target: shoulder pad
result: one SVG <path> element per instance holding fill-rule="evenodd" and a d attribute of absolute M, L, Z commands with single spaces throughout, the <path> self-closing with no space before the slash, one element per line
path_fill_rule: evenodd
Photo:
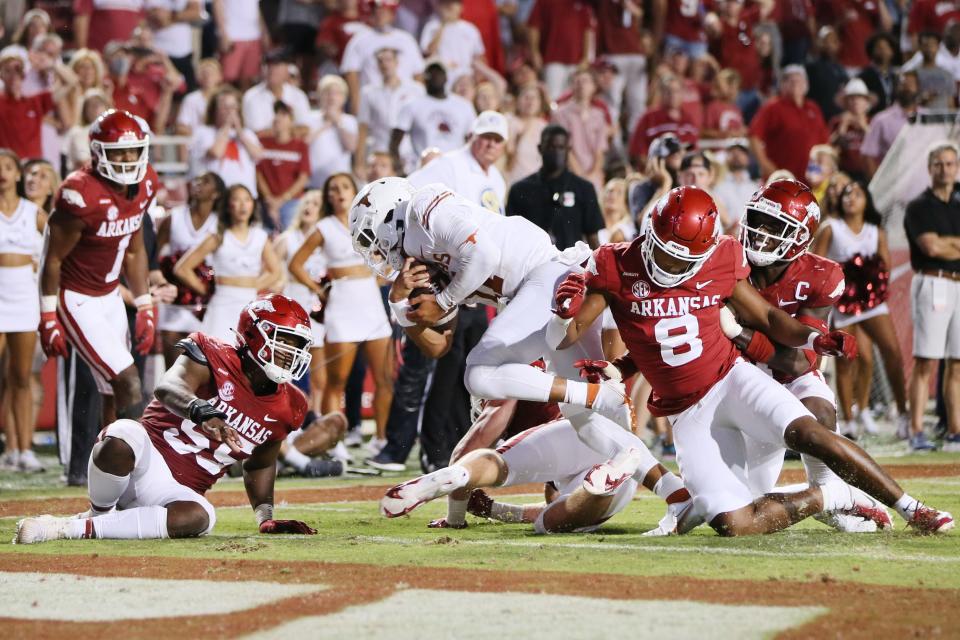
<path fill-rule="evenodd" d="M 208 366 L 208 361 L 205 355 L 196 342 L 191 338 L 186 338 L 179 341 L 175 346 L 182 351 L 189 358 L 199 364 L 204 366 Z"/>

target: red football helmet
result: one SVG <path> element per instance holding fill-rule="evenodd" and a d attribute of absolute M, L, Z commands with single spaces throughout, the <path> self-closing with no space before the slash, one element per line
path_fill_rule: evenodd
<path fill-rule="evenodd" d="M 239 346 L 245 347 L 270 380 L 280 384 L 300 379 L 307 371 L 312 357 L 309 351 L 313 341 L 309 318 L 305 310 L 296 301 L 279 294 L 270 294 L 258 298 L 245 306 L 241 313 L 236 330 Z"/>
<path fill-rule="evenodd" d="M 140 184 L 147 172 L 150 137 L 148 125 L 143 119 L 121 110 L 112 109 L 102 113 L 91 126 L 89 135 L 91 156 L 93 164 L 99 174 L 112 181 L 124 185 Z M 138 149 L 138 155 L 135 161 L 115 161 L 109 159 L 108 152 L 115 149 Z"/>
<path fill-rule="evenodd" d="M 806 185 L 796 180 L 786 179 L 772 182 L 756 192 L 747 204 L 741 218 L 739 239 L 751 264 L 762 267 L 778 262 L 789 262 L 804 253 L 812 240 L 820 222 L 820 209 L 815 197 Z"/>
<path fill-rule="evenodd" d="M 683 186 L 673 189 L 658 201 L 651 212 L 645 225 L 645 237 L 641 246 L 641 254 L 650 278 L 660 287 L 674 287 L 695 275 L 716 248 L 721 230 L 720 218 L 715 202 L 707 192 L 695 186 Z M 655 248 L 686 266 L 682 270 L 666 269 L 657 262 Z"/>

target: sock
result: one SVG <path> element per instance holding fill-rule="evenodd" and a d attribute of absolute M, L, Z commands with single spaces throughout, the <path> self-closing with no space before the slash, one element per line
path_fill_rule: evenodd
<path fill-rule="evenodd" d="M 523 518 L 525 505 L 515 505 L 497 502 L 494 502 L 491 509 L 490 518 L 507 523 L 519 523 L 523 522 Z"/>
<path fill-rule="evenodd" d="M 105 472 L 96 466 L 91 455 L 88 465 L 88 493 L 91 504 L 96 511 L 108 511 L 114 507 L 129 485 L 130 476 L 118 476 Z"/>
<path fill-rule="evenodd" d="M 283 457 L 285 462 L 299 471 L 303 471 L 312 459 L 298 450 L 297 450 L 295 446 L 290 446 Z"/>
<path fill-rule="evenodd" d="M 676 475 L 668 471 L 661 476 L 654 486 L 653 491 L 655 494 L 669 504 L 684 502 L 690 498 L 689 494 L 683 484 L 682 480 Z"/>
<path fill-rule="evenodd" d="M 822 494 L 823 511 L 837 511 L 852 508 L 853 504 L 852 493 L 849 487 L 844 482 L 827 484 L 819 487 Z"/>
<path fill-rule="evenodd" d="M 920 505 L 918 501 L 908 494 L 904 493 L 897 501 L 894 506 L 895 510 L 906 520 L 912 520 L 915 514 L 917 509 Z"/>
<path fill-rule="evenodd" d="M 449 524 L 458 525 L 465 523 L 465 516 L 468 504 L 468 500 L 456 500 L 449 496 L 448 495 L 447 510 L 447 514 L 446 519 Z"/>
<path fill-rule="evenodd" d="M 149 506 L 114 512 L 92 518 L 73 520 L 67 525 L 66 537 L 70 539 L 96 538 L 101 539 L 161 539 L 169 537 L 167 529 L 167 508 L 158 506 Z"/>
<path fill-rule="evenodd" d="M 822 461 L 807 454 L 801 454 L 801 458 L 806 474 L 807 480 L 810 486 L 821 486 L 833 482 L 841 482 L 840 478 Z"/>
<path fill-rule="evenodd" d="M 540 402 L 546 402 L 549 398 L 555 376 L 534 367 L 524 364 L 505 364 L 497 366 L 481 365 L 468 365 L 465 374 L 466 386 L 471 395 L 482 398 L 508 398 Z"/>

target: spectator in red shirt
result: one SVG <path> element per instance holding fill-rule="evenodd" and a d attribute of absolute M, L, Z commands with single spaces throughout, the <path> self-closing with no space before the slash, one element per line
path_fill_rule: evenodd
<path fill-rule="evenodd" d="M 629 155 L 635 166 L 640 167 L 645 166 L 645 159 L 650 143 L 655 139 L 667 133 L 675 133 L 682 143 L 693 145 L 698 140 L 699 129 L 682 110 L 683 88 L 680 79 L 675 76 L 664 76 L 660 81 L 661 106 L 650 110 L 642 116 L 632 134 L 629 144 Z"/>
<path fill-rule="evenodd" d="M 723 69 L 717 74 L 712 87 L 712 99 L 707 106 L 705 113 L 704 126 L 700 136 L 705 139 L 720 139 L 739 138 L 747 135 L 742 112 L 735 102 L 739 93 L 740 81 L 739 73 L 733 69 Z"/>
<path fill-rule="evenodd" d="M 917 38 L 920 33 L 929 31 L 942 34 L 951 21 L 960 20 L 960 2 L 945 2 L 941 0 L 914 0 L 909 12 L 908 23 L 908 31 L 913 41 L 913 49 L 916 50 L 918 46 Z"/>
<path fill-rule="evenodd" d="M 103 53 L 110 76 L 113 106 L 127 111 L 144 119 L 153 131 L 165 131 L 174 93 L 183 83 L 183 78 L 164 54 L 145 47 L 119 42 L 110 42 Z"/>
<path fill-rule="evenodd" d="M 596 20 L 590 4 L 582 0 L 536 0 L 528 20 L 528 38 L 530 49 L 530 58 L 536 71 L 542 71 L 551 98 L 556 99 L 569 84 L 570 78 L 577 67 L 591 62 L 596 40 Z"/>
<path fill-rule="evenodd" d="M 753 31 L 756 24 L 762 17 L 759 6 L 753 5 L 745 9 L 743 2 L 736 0 L 721 0 L 719 7 L 719 20 L 707 21 L 708 33 L 712 41 L 712 51 L 721 67 L 735 69 L 740 75 L 740 89 L 736 100 L 742 114 L 749 120 L 759 107 L 761 101 L 759 90 L 762 75 L 761 62 L 753 36 Z"/>
<path fill-rule="evenodd" d="M 309 151 L 305 142 L 301 139 L 294 138 L 294 118 L 292 108 L 281 101 L 276 101 L 274 105 L 274 121 L 272 131 L 258 136 L 263 150 L 256 167 L 257 188 L 268 217 L 274 228 L 285 229 L 293 216 L 310 175 Z"/>
<path fill-rule="evenodd" d="M 502 75 L 506 72 L 506 60 L 503 48 L 503 42 L 500 36 L 500 18 L 496 2 L 492 0 L 471 0 L 463 2 L 462 19 L 474 24 L 480 32 L 485 50 L 486 63 L 498 73 Z"/>
<path fill-rule="evenodd" d="M 826 18 L 834 25 L 839 35 L 841 44 L 839 60 L 851 76 L 855 75 L 870 62 L 863 45 L 875 31 L 889 32 L 894 24 L 883 0 L 832 0 L 821 5 L 828 9 Z"/>
<path fill-rule="evenodd" d="M 73 27 L 76 45 L 81 48 L 90 48 L 102 52 L 110 41 L 125 41 L 130 38 L 134 30 L 144 18 L 145 0 L 73 0 L 73 10 L 75 15 Z"/>
<path fill-rule="evenodd" d="M 776 7 L 774 13 L 771 17 L 779 28 L 782 40 L 782 60 L 784 65 L 805 63 L 812 44 L 816 36 L 816 27 L 815 10 L 811 0 L 776 0 Z"/>
<path fill-rule="evenodd" d="M 828 126 L 831 132 L 830 143 L 839 150 L 838 167 L 855 180 L 862 180 L 867 178 L 867 169 L 860 149 L 869 127 L 869 111 L 870 103 L 868 90 L 864 81 L 859 78 L 853 78 L 847 84 L 844 91 L 845 111 L 831 119 Z"/>
<path fill-rule="evenodd" d="M 27 53 L 15 45 L 0 50 L 0 82 L 4 86 L 0 98 L 0 148 L 8 148 L 22 158 L 36 158 L 42 156 L 41 134 L 44 115 L 55 110 L 64 126 L 72 126 L 75 116 L 69 97 L 75 83 L 75 77 L 61 64 L 53 66 L 54 80 L 53 91 L 44 91 L 31 96 L 24 96 L 23 85 L 27 63 Z"/>
<path fill-rule="evenodd" d="M 813 101 L 805 98 L 809 87 L 805 68 L 799 65 L 789 65 L 783 69 L 780 96 L 769 101 L 762 106 L 750 124 L 751 146 L 764 178 L 780 167 L 800 176 L 805 174 L 810 149 L 816 144 L 826 143 L 829 134 L 820 109 Z"/>
<path fill-rule="evenodd" d="M 359 0 L 339 0 L 336 9 L 329 12 L 320 23 L 317 34 L 316 45 L 324 60 L 331 60 L 336 67 L 340 67 L 343 53 L 352 35 L 359 29 L 365 28 L 359 9 Z"/>
<path fill-rule="evenodd" d="M 631 131 L 646 108 L 648 76 L 647 61 L 647 45 L 643 33 L 643 2 L 639 0 L 599 0 L 596 6 L 598 33 L 598 52 L 617 69 L 611 93 L 612 100 L 611 107 L 615 113 L 624 113 L 627 131 Z"/>
<path fill-rule="evenodd" d="M 708 11 L 705 0 L 654 0 L 653 5 L 654 37 L 658 45 L 662 43 L 665 49 L 679 48 L 692 58 L 699 58 L 707 53 L 707 41 L 704 26 L 704 19 Z"/>

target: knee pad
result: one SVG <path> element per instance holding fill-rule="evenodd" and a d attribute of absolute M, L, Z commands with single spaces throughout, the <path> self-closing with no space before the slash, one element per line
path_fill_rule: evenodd
<path fill-rule="evenodd" d="M 144 427 L 139 423 L 133 420 L 127 419 L 118 419 L 103 429 L 97 440 L 101 440 L 106 437 L 111 437 L 119 439 L 125 442 L 133 451 L 135 460 L 135 464 L 141 460 L 146 447 L 149 446 L 149 437 Z"/>

